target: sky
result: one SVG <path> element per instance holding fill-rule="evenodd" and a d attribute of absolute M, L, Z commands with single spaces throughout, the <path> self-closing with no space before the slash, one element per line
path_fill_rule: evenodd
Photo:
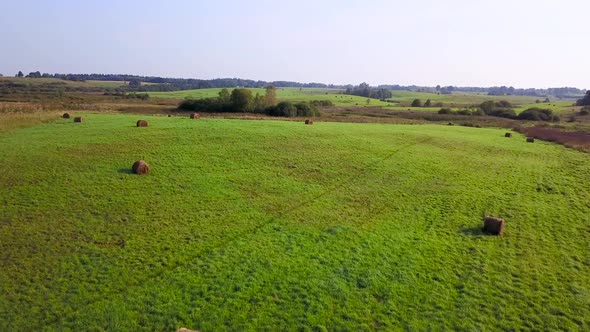
<path fill-rule="evenodd" d="M 284 1 L 248 0 L 189 1 L 59 0 L 1 0 L 0 5 L 0 73 L 10 77 L 21 70 L 26 74 L 32 71 L 55 73 L 110 73 L 209 79 L 226 77 L 271 81 L 278 80 L 343 84 L 379 84 L 464 86 L 565 87 L 590 88 L 589 0 L 499 0 L 489 1 L 467 0 L 388 0 L 314 0 Z"/>

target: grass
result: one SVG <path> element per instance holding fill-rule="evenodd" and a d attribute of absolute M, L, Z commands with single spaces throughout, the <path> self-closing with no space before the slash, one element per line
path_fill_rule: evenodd
<path fill-rule="evenodd" d="M 527 144 L 519 133 L 507 140 L 502 130 L 452 126 L 321 123 L 308 127 L 299 122 L 146 117 L 151 127 L 135 128 L 137 116 L 86 114 L 82 125 L 62 120 L 0 134 L 0 330 L 126 330 L 171 331 L 181 326 L 202 330 L 523 330 L 590 330 L 590 193 L 587 180 L 590 169 L 590 155 L 548 143 Z M 480 230 L 483 212 L 507 218 L 507 234 L 502 238 L 483 235 Z M 134 176 L 128 170 L 136 159 L 145 159 L 153 169 L 148 176 Z"/>
<path fill-rule="evenodd" d="M 279 88 L 277 95 L 279 100 L 295 102 L 317 100 L 331 100 L 335 106 L 342 107 L 364 106 L 381 107 L 396 111 L 411 110 L 433 112 L 439 111 L 441 107 L 409 107 L 414 99 L 420 99 L 423 103 L 430 99 L 432 103 L 443 103 L 444 107 L 449 107 L 458 109 L 491 100 L 497 101 L 506 100 L 517 106 L 517 113 L 531 107 L 547 107 L 553 109 L 558 113 L 572 105 L 573 100 L 544 104 L 535 104 L 537 97 L 525 96 L 491 96 L 484 94 L 458 92 L 450 95 L 441 95 L 429 93 L 409 91 L 392 91 L 394 97 L 386 103 L 372 98 L 367 104 L 367 98 L 341 94 L 342 90 L 334 89 L 304 88 Z M 196 99 L 216 97 L 221 89 L 198 89 L 167 92 L 148 92 L 152 98 L 174 99 Z M 254 93 L 265 94 L 264 89 L 250 89 Z"/>
<path fill-rule="evenodd" d="M 517 114 L 527 109 L 532 108 L 536 108 L 547 109 L 551 110 L 556 114 L 560 114 L 566 112 L 570 112 L 574 111 L 575 106 L 572 106 L 573 102 L 563 102 L 541 103 L 533 103 L 520 105 L 514 110 Z"/>
<path fill-rule="evenodd" d="M 367 98 L 356 96 L 345 95 L 341 94 L 341 90 L 331 89 L 307 88 L 277 88 L 277 98 L 281 101 L 299 102 L 317 100 L 328 100 L 332 102 L 337 106 L 387 106 L 391 103 L 386 103 L 372 98 L 367 104 Z M 196 99 L 216 97 L 221 89 L 213 88 L 211 89 L 205 89 L 187 90 L 167 92 L 149 92 L 150 97 L 156 98 L 175 99 Z M 254 94 L 259 93 L 261 96 L 265 94 L 265 89 L 251 88 Z"/>

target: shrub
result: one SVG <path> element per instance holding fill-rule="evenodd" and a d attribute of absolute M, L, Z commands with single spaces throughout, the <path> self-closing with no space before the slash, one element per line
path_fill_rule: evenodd
<path fill-rule="evenodd" d="M 542 109 L 534 107 L 535 108 L 530 108 L 526 110 L 519 114 L 517 118 L 521 120 L 542 121 L 558 121 L 558 117 L 554 115 L 552 111 L 548 109 Z"/>
<path fill-rule="evenodd" d="M 294 105 L 297 110 L 297 116 L 306 117 L 312 117 L 319 116 L 319 114 L 318 110 L 316 106 L 310 103 L 298 103 Z"/>
<path fill-rule="evenodd" d="M 465 115 L 469 116 L 473 114 L 472 113 L 469 109 L 463 109 L 456 112 L 458 113 L 456 114 L 461 115 Z"/>
<path fill-rule="evenodd" d="M 511 108 L 513 107 L 511 103 L 507 101 L 503 100 L 500 101 L 495 103 L 495 106 L 499 108 Z"/>
<path fill-rule="evenodd" d="M 438 114 L 453 114 L 453 111 L 449 108 L 441 108 L 438 112 Z"/>
<path fill-rule="evenodd" d="M 581 99 L 577 100 L 576 105 L 579 106 L 589 106 L 590 104 L 590 90 L 586 92 L 585 96 Z"/>
<path fill-rule="evenodd" d="M 312 105 L 318 107 L 330 107 L 334 106 L 333 102 L 332 102 L 329 100 L 314 100 L 309 103 Z"/>
<path fill-rule="evenodd" d="M 280 103 L 274 107 L 270 107 L 268 110 L 268 114 L 274 116 L 294 117 L 297 116 L 297 109 L 292 103 L 285 101 Z"/>
<path fill-rule="evenodd" d="M 586 115 L 590 115 L 590 106 L 586 106 L 581 109 L 580 114 L 581 115 L 585 116 Z"/>
<path fill-rule="evenodd" d="M 412 102 L 411 107 L 422 107 L 422 103 L 420 99 L 416 99 Z"/>
<path fill-rule="evenodd" d="M 516 116 L 516 114 L 514 110 L 510 109 L 497 109 L 487 115 L 493 116 L 507 118 L 515 118 Z"/>

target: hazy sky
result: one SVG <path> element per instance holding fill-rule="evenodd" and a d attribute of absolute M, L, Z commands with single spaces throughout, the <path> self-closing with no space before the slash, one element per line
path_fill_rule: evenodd
<path fill-rule="evenodd" d="M 590 0 L 505 0 L 483 1 L 474 0 L 414 1 L 383 0 L 273 1 L 256 0 L 182 1 L 138 1 L 0 0 L 0 73 L 13 76 L 18 70 L 67 73 L 122 73 L 174 77 L 208 78 L 233 77 L 266 80 L 287 80 L 300 82 L 394 84 L 482 86 L 507 85 L 518 87 L 550 87 L 573 86 L 590 89 Z"/>

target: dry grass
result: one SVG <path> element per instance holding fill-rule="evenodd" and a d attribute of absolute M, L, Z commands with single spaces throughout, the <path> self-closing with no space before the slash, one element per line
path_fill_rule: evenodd
<path fill-rule="evenodd" d="M 60 117 L 61 117 L 61 112 L 57 111 L 45 112 L 32 112 L 15 111 L 11 112 L 0 112 L 0 132 L 6 132 L 15 129 L 20 128 L 31 127 L 38 124 L 43 123 L 50 122 Z"/>

